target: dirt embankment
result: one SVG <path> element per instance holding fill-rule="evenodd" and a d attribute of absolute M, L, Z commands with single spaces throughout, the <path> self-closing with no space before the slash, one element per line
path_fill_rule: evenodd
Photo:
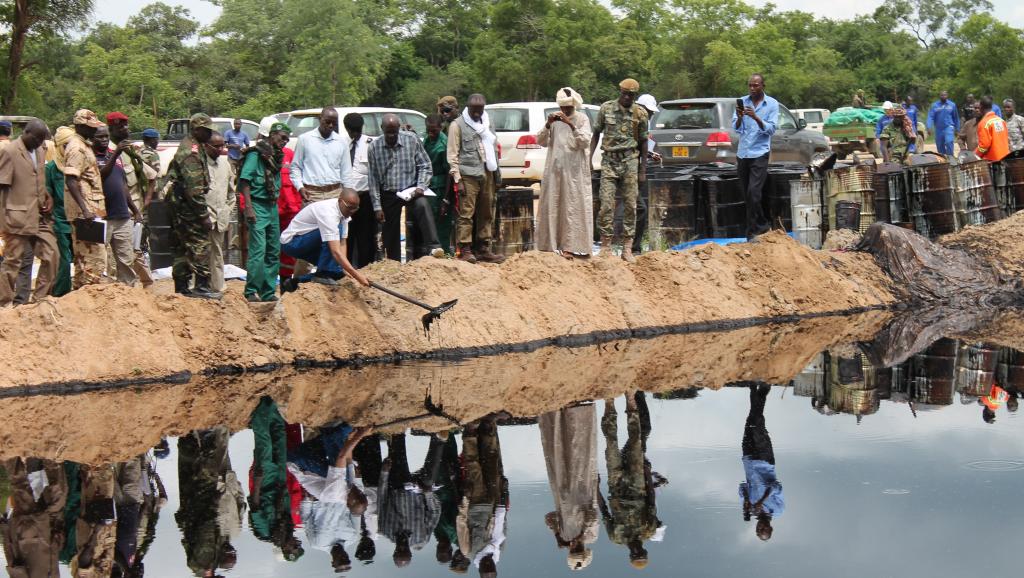
<path fill-rule="evenodd" d="M 31 456 L 96 464 L 126 460 L 154 445 L 161 437 L 224 424 L 234 432 L 247 427 L 250 415 L 262 394 L 274 397 L 289 422 L 315 426 L 341 418 L 358 425 L 380 424 L 425 413 L 424 401 L 427 394 L 462 424 L 501 409 L 520 417 L 530 417 L 582 400 L 613 397 L 637 389 L 655 392 L 692 387 L 716 388 L 742 379 L 787 383 L 821 350 L 841 344 L 870 339 L 887 321 L 891 313 L 878 311 L 851 317 L 810 319 L 795 324 L 757 326 L 734 331 L 666 336 L 649 340 L 619 341 L 577 348 L 546 348 L 530 353 L 484 357 L 457 364 L 370 365 L 359 369 L 290 371 L 225 378 L 198 379 L 186 384 L 164 384 L 71 396 L 38 396 L 7 399 L 0 405 L 0 457 Z M 448 429 L 452 424 L 443 418 L 431 416 L 406 425 L 427 430 Z M 33 435 L 26 435 L 26 423 L 32 423 Z"/>
<path fill-rule="evenodd" d="M 978 258 L 1006 278 L 1024 278 L 1024 210 L 1014 214 L 1005 219 L 985 225 L 969 226 L 958 232 L 943 236 L 938 240 L 941 244 L 950 248 L 963 250 Z"/>
<path fill-rule="evenodd" d="M 423 311 L 379 292 L 347 283 L 338 290 L 310 284 L 284 298 L 274 309 L 248 305 L 235 281 L 221 302 L 207 302 L 117 285 L 89 287 L 48 303 L 0 311 L 0 357 L 10 360 L 4 374 L 3 386 L 80 380 L 93 381 L 164 375 L 226 365 L 252 366 L 306 359 L 325 360 L 523 342 L 567 335 L 723 320 L 825 312 L 892 303 L 896 298 L 888 280 L 867 254 L 814 252 L 775 232 L 754 243 L 722 247 L 710 245 L 683 253 L 650 253 L 629 265 L 619 259 L 566 260 L 552 253 L 526 252 L 499 266 L 470 265 L 452 260 L 422 259 L 404 266 L 391 262 L 373 264 L 367 272 L 372 279 L 431 304 L 457 298 L 460 303 L 437 322 L 428 337 L 419 326 Z"/>

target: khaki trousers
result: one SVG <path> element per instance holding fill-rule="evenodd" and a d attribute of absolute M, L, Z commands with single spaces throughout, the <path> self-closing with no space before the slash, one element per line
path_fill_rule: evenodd
<path fill-rule="evenodd" d="M 112 273 L 118 282 L 131 286 L 135 284 L 138 278 L 134 269 L 135 257 L 133 242 L 133 219 L 110 219 L 107 223 L 107 242 L 110 248 L 110 254 L 107 258 L 113 261 Z"/>
<path fill-rule="evenodd" d="M 210 238 L 210 281 L 211 289 L 216 292 L 223 292 L 225 285 L 224 267 L 225 261 L 225 254 L 230 242 L 228 230 L 215 230 L 209 232 Z"/>
<path fill-rule="evenodd" d="M 31 246 L 33 255 L 41 261 L 33 297 L 37 301 L 49 295 L 55 281 L 59 255 L 57 249 L 56 238 L 47 226 L 35 235 L 17 235 L 9 234 L 4 236 L 5 244 L 5 258 L 0 268 L 0 306 L 10 305 L 14 299 L 14 292 L 26 247 Z"/>
<path fill-rule="evenodd" d="M 459 212 L 457 222 L 457 243 L 467 245 L 473 243 L 473 232 L 474 216 L 476 220 L 476 232 L 477 242 L 483 246 L 488 246 L 492 238 L 492 228 L 495 216 L 495 185 L 492 174 L 488 173 L 481 177 L 463 176 L 460 182 L 462 186 L 459 193 Z"/>

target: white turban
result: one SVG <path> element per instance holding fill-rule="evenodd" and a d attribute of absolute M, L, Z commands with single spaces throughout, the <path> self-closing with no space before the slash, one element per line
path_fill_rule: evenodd
<path fill-rule="evenodd" d="M 556 95 L 556 101 L 559 106 L 572 106 L 578 109 L 580 109 L 583 103 L 582 98 L 575 90 L 570 87 L 566 87 L 559 90 Z"/>

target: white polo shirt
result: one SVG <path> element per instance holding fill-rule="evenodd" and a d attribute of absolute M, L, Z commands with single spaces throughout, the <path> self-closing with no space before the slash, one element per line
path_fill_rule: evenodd
<path fill-rule="evenodd" d="M 321 242 L 325 242 L 347 238 L 348 222 L 352 219 L 342 216 L 339 201 L 335 199 L 329 199 L 309 204 L 294 217 L 286 230 L 280 234 L 280 243 L 285 244 L 291 241 L 294 237 L 318 230 L 320 231 Z"/>

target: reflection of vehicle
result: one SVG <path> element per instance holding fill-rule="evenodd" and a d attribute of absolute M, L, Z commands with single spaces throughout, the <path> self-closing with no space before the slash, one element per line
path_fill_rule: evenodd
<path fill-rule="evenodd" d="M 806 122 L 806 129 L 822 132 L 824 125 L 830 114 L 828 109 L 794 109 L 790 111 L 798 121 L 802 119 Z"/>
<path fill-rule="evenodd" d="M 499 161 L 503 182 L 510 184 L 530 184 L 541 180 L 544 172 L 547 149 L 537 144 L 536 135 L 543 127 L 548 115 L 560 109 L 555 102 L 519 102 L 486 105 L 486 109 L 501 150 L 501 157 Z M 582 105 L 592 125 L 600 107 L 592 105 Z M 600 149 L 594 155 L 594 170 L 600 170 Z"/>
<path fill-rule="evenodd" d="M 660 103 L 660 111 L 654 115 L 652 135 L 656 143 L 656 151 L 662 155 L 664 165 L 721 162 L 735 163 L 739 136 L 731 125 L 735 107 L 735 98 L 675 99 Z M 806 122 L 796 119 L 786 107 L 780 104 L 776 130 L 771 140 L 771 151 L 770 162 L 793 162 L 808 163 L 815 153 L 829 151 L 828 140 L 820 133 L 806 129 Z"/>
<path fill-rule="evenodd" d="M 380 127 L 384 115 L 390 113 L 396 114 L 403 125 L 411 125 L 413 129 L 421 138 L 426 136 L 425 114 L 412 110 L 377 107 L 335 107 L 339 116 L 339 130 L 344 130 L 342 123 L 345 116 L 350 113 L 357 113 L 361 115 L 364 121 L 363 134 L 369 137 L 376 137 L 381 135 Z M 275 115 L 279 118 L 286 116 L 286 122 L 292 130 L 291 139 L 288 146 L 294 149 L 298 136 L 318 127 L 321 108 L 294 111 Z"/>
<path fill-rule="evenodd" d="M 178 148 L 180 142 L 188 133 L 189 118 L 168 120 L 167 130 L 161 139 L 157 148 L 161 162 L 161 174 L 165 173 Z M 221 117 L 214 117 L 213 122 L 213 130 L 222 133 L 232 129 L 233 118 Z M 259 124 L 250 120 L 242 119 L 242 131 L 249 136 L 251 142 L 255 142 L 257 137 Z M 142 144 L 140 135 L 133 135 L 133 140 L 139 140 L 138 145 Z"/>

